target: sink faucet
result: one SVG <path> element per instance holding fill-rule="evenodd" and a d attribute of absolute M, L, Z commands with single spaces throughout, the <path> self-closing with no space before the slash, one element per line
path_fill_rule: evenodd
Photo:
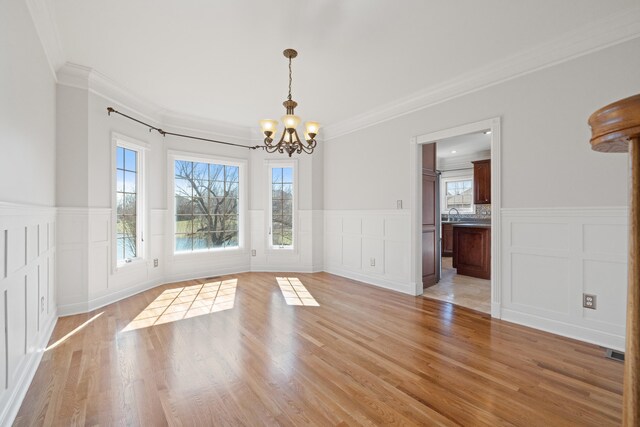
<path fill-rule="evenodd" d="M 450 208 L 448 212 L 448 217 L 450 221 L 451 219 L 451 211 L 454 210 L 456 211 L 456 218 L 460 219 L 459 218 L 459 216 L 460 214 L 457 208 L 453 207 L 451 208 Z"/>

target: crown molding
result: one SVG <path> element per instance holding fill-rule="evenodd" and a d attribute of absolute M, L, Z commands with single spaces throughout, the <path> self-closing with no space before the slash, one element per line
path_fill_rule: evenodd
<path fill-rule="evenodd" d="M 35 29 L 42 46 L 50 68 L 55 80 L 57 71 L 66 61 L 62 44 L 58 35 L 59 34 L 54 14 L 50 0 L 26 0 L 26 4 L 32 19 Z"/>
<path fill-rule="evenodd" d="M 247 127 L 183 114 L 164 109 L 150 100 L 145 99 L 124 87 L 108 77 L 91 68 L 68 62 L 57 71 L 57 82 L 61 85 L 86 90 L 107 100 L 115 106 L 119 106 L 128 110 L 140 118 L 166 130 L 177 130 L 200 133 L 219 138 L 233 138 L 245 141 L 251 140 L 251 129 Z"/>
<path fill-rule="evenodd" d="M 640 37 L 640 5 L 630 10 L 623 11 L 566 34 L 561 37 L 481 68 L 399 99 L 348 119 L 325 126 L 324 130 L 325 142 L 374 125 L 427 108 L 434 105 L 549 67 Z"/>

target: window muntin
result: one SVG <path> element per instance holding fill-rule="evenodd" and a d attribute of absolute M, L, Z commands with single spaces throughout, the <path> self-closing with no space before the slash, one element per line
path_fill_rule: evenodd
<path fill-rule="evenodd" d="M 270 226 L 271 232 L 271 246 L 274 248 L 293 248 L 293 194 L 294 190 L 293 173 L 293 167 L 271 167 L 271 222 Z"/>
<path fill-rule="evenodd" d="M 239 180 L 240 170 L 238 165 L 233 165 L 175 159 L 174 164 L 175 231 L 175 253 L 184 252 L 231 248 L 239 248 Z"/>
<path fill-rule="evenodd" d="M 445 191 L 444 202 L 444 211 L 447 212 L 454 207 L 460 212 L 470 212 L 473 207 L 473 183 L 472 179 L 457 179 L 455 180 L 448 180 L 444 182 Z"/>
<path fill-rule="evenodd" d="M 139 250 L 138 227 L 139 184 L 139 152 L 119 145 L 116 148 L 116 251 L 118 263 L 129 262 L 138 256 Z"/>

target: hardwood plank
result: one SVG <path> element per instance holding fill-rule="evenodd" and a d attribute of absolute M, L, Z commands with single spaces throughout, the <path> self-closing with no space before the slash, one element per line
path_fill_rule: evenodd
<path fill-rule="evenodd" d="M 164 285 L 87 314 L 58 319 L 51 344 L 88 322 L 61 343 L 46 351 L 14 424 L 19 425 L 151 425 L 155 426 L 240 425 L 498 425 L 619 425 L 621 418 L 623 364 L 605 358 L 602 348 L 494 319 L 484 314 L 442 302 L 400 294 L 325 273 L 242 273 L 215 280 L 237 279 L 233 308 L 142 328 L 124 331 L 137 315 L 164 298 L 163 292 L 206 283 L 202 279 Z M 287 306 L 275 277 L 298 277 L 320 306 Z"/>

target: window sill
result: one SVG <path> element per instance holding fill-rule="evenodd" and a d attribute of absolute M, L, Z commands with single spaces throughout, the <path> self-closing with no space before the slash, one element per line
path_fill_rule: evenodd
<path fill-rule="evenodd" d="M 133 259 L 129 262 L 125 262 L 121 261 L 117 262 L 116 266 L 115 271 L 124 270 L 135 266 L 144 265 L 146 264 L 146 260 L 143 258 L 137 258 Z"/>

